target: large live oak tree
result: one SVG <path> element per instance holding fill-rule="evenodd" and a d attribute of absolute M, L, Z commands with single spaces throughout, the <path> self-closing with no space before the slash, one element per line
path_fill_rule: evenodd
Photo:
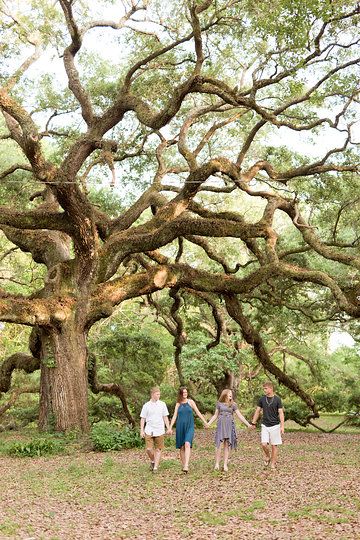
<path fill-rule="evenodd" d="M 86 336 L 93 323 L 107 317 L 125 300 L 169 289 L 173 304 L 170 329 L 174 336 L 175 358 L 181 380 L 181 348 L 185 337 L 178 312 L 181 296 L 188 293 L 208 304 L 214 315 L 217 345 L 224 330 L 224 307 L 266 370 L 299 395 L 316 416 L 317 408 L 311 396 L 273 362 L 262 333 L 248 306 L 257 301 L 257 309 L 278 305 L 316 320 L 359 318 L 360 308 L 358 225 L 353 219 L 359 200 L 359 157 L 356 127 L 359 91 L 358 2 L 221 0 L 153 2 L 132 0 L 122 3 L 61 0 L 57 2 L 28 2 L 32 9 L 16 12 L 15 2 L 1 2 L 5 65 L 1 75 L 0 106 L 4 120 L 1 143 L 12 144 L 13 160 L 0 148 L 3 164 L 0 181 L 5 190 L 14 180 L 35 186 L 23 208 L 3 203 L 0 209 L 0 228 L 10 243 L 31 255 L 34 262 L 47 267 L 43 287 L 29 295 L 11 294 L 5 284 L 0 291 L 0 321 L 31 326 L 30 354 L 16 354 L 4 360 L 0 372 L 0 392 L 9 390 L 13 369 L 41 370 L 39 427 L 45 429 L 55 419 L 56 430 L 88 429 L 87 395 L 89 382 L 94 391 L 112 391 L 121 397 L 121 389 L 99 384 L 87 354 Z M 126 208 L 116 216 L 106 213 L 91 197 L 88 183 L 102 175 L 106 165 L 114 189 L 122 190 Z M 50 51 L 62 59 L 64 72 L 48 91 L 35 68 L 40 57 L 50 58 Z M 54 105 L 53 98 L 61 77 L 66 77 L 68 88 Z M 304 134 L 304 146 L 294 147 L 291 134 Z M 275 142 L 278 133 L 289 139 L 289 150 Z M 126 175 L 139 178 L 133 187 L 127 184 Z M 318 152 L 308 154 L 310 137 Z M 193 256 L 199 248 L 206 256 Z M 106 58 L 94 57 L 106 50 Z"/>

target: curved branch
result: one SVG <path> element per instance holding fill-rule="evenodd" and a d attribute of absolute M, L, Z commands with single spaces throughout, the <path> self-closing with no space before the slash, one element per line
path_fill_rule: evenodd
<path fill-rule="evenodd" d="M 80 80 L 79 74 L 76 68 L 74 59 L 81 47 L 82 41 L 82 36 L 74 19 L 72 11 L 71 1 L 65 0 L 60 0 L 60 4 L 63 11 L 72 42 L 64 51 L 64 64 L 68 79 L 69 90 L 71 90 L 81 106 L 82 115 L 87 125 L 91 125 L 94 118 L 91 101 L 89 96 L 83 87 Z"/>
<path fill-rule="evenodd" d="M 32 172 L 32 168 L 30 165 L 24 164 L 16 164 L 10 167 L 6 170 L 1 173 L 0 174 L 0 180 L 4 179 L 7 176 L 13 173 L 18 170 L 22 170 Z"/>
<path fill-rule="evenodd" d="M 115 396 L 119 398 L 122 404 L 124 412 L 131 426 L 135 427 L 136 423 L 129 409 L 126 398 L 125 393 L 121 385 L 117 383 L 99 383 L 97 377 L 97 367 L 96 358 L 93 353 L 89 353 L 88 362 L 88 380 L 89 386 L 91 390 L 94 394 L 98 394 L 102 392 Z"/>
<path fill-rule="evenodd" d="M 311 417 L 314 418 L 319 417 L 318 409 L 312 397 L 303 390 L 295 380 L 287 375 L 272 362 L 269 354 L 260 335 L 245 316 L 242 310 L 241 305 L 238 299 L 235 295 L 225 295 L 226 306 L 229 314 L 239 325 L 243 336 L 247 343 L 253 346 L 256 355 L 265 369 L 274 375 L 281 384 L 283 384 L 301 398 L 312 411 Z"/>
<path fill-rule="evenodd" d="M 3 361 L 0 367 L 0 392 L 7 392 L 10 388 L 11 384 L 11 380 L 12 374 L 14 370 L 22 370 L 28 373 L 32 373 L 40 368 L 40 359 L 28 354 L 22 353 L 15 353 Z"/>
<path fill-rule="evenodd" d="M 220 343 L 221 335 L 225 333 L 226 327 L 224 317 L 219 307 L 216 303 L 211 297 L 210 295 L 191 289 L 187 289 L 187 291 L 196 296 L 202 299 L 211 307 L 212 313 L 216 326 L 216 335 L 214 336 L 214 340 L 206 345 L 206 349 L 209 350 L 215 347 Z"/>

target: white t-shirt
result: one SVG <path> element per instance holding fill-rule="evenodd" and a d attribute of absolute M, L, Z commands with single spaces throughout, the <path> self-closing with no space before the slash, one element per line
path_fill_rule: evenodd
<path fill-rule="evenodd" d="M 141 412 L 140 417 L 145 419 L 145 434 L 153 436 L 159 436 L 165 434 L 165 429 L 163 417 L 169 415 L 166 403 L 160 400 L 154 401 L 150 400 L 143 405 Z"/>

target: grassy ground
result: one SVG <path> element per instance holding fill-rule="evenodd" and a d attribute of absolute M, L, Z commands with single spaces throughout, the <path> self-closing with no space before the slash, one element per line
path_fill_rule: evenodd
<path fill-rule="evenodd" d="M 12 458 L 1 455 L 0 500 L 0 539 L 45 540 L 75 540 L 152 539 L 167 540 L 187 538 L 195 540 L 212 539 L 253 540 L 258 539 L 325 540 L 360 539 L 359 445 L 360 433 L 321 434 L 317 433 L 287 432 L 281 449 L 278 469 L 274 473 L 264 467 L 258 446 L 259 433 L 241 431 L 239 449 L 232 454 L 228 473 L 213 471 L 213 432 L 199 430 L 197 434 L 189 474 L 184 476 L 181 472 L 175 449 L 166 449 L 158 475 L 151 474 L 143 450 L 131 450 L 103 454 L 91 452 L 40 458 Z"/>

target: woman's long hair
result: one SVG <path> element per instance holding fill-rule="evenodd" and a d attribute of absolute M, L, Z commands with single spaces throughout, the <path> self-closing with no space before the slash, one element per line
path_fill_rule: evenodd
<path fill-rule="evenodd" d="M 181 403 L 182 402 L 184 398 L 183 399 L 183 394 L 184 390 L 188 390 L 186 386 L 183 386 L 179 388 L 177 399 L 177 403 Z M 189 391 L 188 393 L 188 398 L 189 396 Z"/>
<path fill-rule="evenodd" d="M 220 397 L 219 398 L 219 402 L 230 404 L 233 400 L 231 399 L 230 401 L 229 396 L 229 392 L 233 392 L 232 391 L 231 389 L 224 389 L 221 393 Z"/>

